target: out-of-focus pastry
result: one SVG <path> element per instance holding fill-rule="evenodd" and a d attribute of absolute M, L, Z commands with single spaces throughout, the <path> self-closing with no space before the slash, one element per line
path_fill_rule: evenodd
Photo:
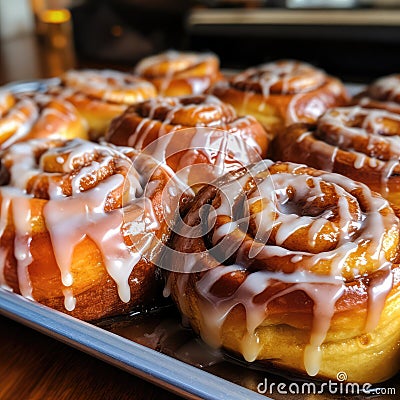
<path fill-rule="evenodd" d="M 12 143 L 38 138 L 65 139 L 82 138 L 84 139 L 88 137 L 88 132 L 87 125 L 74 106 L 69 102 L 57 96 L 43 94 L 34 92 L 15 94 L 5 91 L 0 91 L 0 149 L 8 148 Z"/>
<path fill-rule="evenodd" d="M 219 68 L 219 60 L 216 55 L 209 53 L 199 53 L 187 52 L 167 51 L 167 52 L 146 58 L 139 62 L 135 69 L 135 73 L 139 76 L 153 83 L 161 95 L 168 96 L 179 96 L 204 93 L 211 85 L 222 78 Z"/>
<path fill-rule="evenodd" d="M 89 125 L 91 139 L 97 139 L 104 135 L 112 119 L 124 112 L 128 106 L 156 96 L 157 92 L 154 86 L 149 82 L 134 76 L 130 74 L 111 70 L 72 70 L 65 73 L 61 78 L 61 82 L 62 86 L 51 89 L 58 92 L 74 105 Z"/>
<path fill-rule="evenodd" d="M 218 97 L 225 102 L 232 104 L 239 115 L 252 115 L 258 119 L 269 133 L 275 136 L 286 126 L 296 122 L 315 122 L 320 115 L 330 107 L 343 105 L 348 102 L 348 96 L 343 83 L 339 80 L 328 75 L 323 71 L 303 62 L 291 60 L 280 60 L 248 69 L 232 77 L 227 81 L 221 81 L 212 88 L 211 93 Z"/>
<path fill-rule="evenodd" d="M 359 94 L 353 99 L 353 103 L 359 104 L 365 108 L 382 109 L 400 114 L 400 74 L 394 74 L 379 78 L 369 85 L 366 90 Z"/>

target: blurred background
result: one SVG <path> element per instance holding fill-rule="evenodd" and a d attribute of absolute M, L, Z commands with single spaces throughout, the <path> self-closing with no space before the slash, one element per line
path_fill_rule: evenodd
<path fill-rule="evenodd" d="M 347 81 L 365 82 L 381 75 L 400 71 L 400 0 L 177 0 L 0 0 L 0 84 L 13 80 L 28 79 L 55 76 L 70 68 L 77 67 L 107 67 L 130 71 L 139 59 L 167 49 L 213 51 L 219 55 L 222 67 L 228 69 L 241 69 L 278 58 L 296 58 L 310 62 Z"/>

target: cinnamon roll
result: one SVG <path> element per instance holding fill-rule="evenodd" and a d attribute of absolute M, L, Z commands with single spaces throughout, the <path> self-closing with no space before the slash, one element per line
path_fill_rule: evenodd
<path fill-rule="evenodd" d="M 252 116 L 238 117 L 233 107 L 210 95 L 191 96 L 176 98 L 172 97 L 152 99 L 132 106 L 121 116 L 113 120 L 104 140 L 117 145 L 129 146 L 139 150 L 144 150 L 155 157 L 160 162 L 167 163 L 174 173 L 189 166 L 203 164 L 206 170 L 211 165 L 221 167 L 219 171 L 214 171 L 219 176 L 226 172 L 233 170 L 258 160 L 266 155 L 269 139 L 263 127 Z M 200 173 L 206 178 L 207 174 L 204 170 Z"/>
<path fill-rule="evenodd" d="M 77 139 L 72 141 L 50 140 L 36 140 L 13 145 L 3 153 L 2 166 L 7 172 L 0 187 L 1 222 L 0 229 L 0 285 L 26 297 L 84 320 L 92 320 L 126 312 L 137 306 L 148 306 L 157 299 L 160 281 L 157 276 L 155 265 L 151 261 L 151 255 L 157 251 L 156 244 L 167 240 L 169 228 L 161 216 L 161 193 L 170 177 L 161 167 L 153 167 L 142 160 L 138 164 L 132 150 L 120 149 L 110 145 L 100 145 Z M 146 190 L 147 185 L 151 185 L 151 190 Z"/>
<path fill-rule="evenodd" d="M 326 110 L 331 107 L 342 105 L 348 102 L 348 96 L 345 87 L 339 80 L 328 75 L 323 71 L 303 62 L 290 60 L 279 60 L 246 70 L 223 82 L 217 83 L 210 92 L 222 100 L 233 105 L 239 115 L 249 114 L 257 118 L 268 132 L 275 136 L 286 126 L 296 122 L 314 122 Z"/>
<path fill-rule="evenodd" d="M 72 70 L 65 73 L 61 78 L 63 88 L 53 88 L 53 90 L 59 92 L 78 109 L 82 116 L 88 123 L 92 139 L 97 139 L 104 134 L 111 120 L 124 112 L 129 105 L 157 96 L 157 92 L 154 86 L 149 82 L 129 74 L 110 70 Z"/>
<path fill-rule="evenodd" d="M 367 87 L 365 91 L 356 96 L 353 100 L 353 102 L 367 108 L 382 109 L 400 114 L 400 74 L 394 74 L 379 78 Z"/>
<path fill-rule="evenodd" d="M 139 76 L 153 83 L 161 95 L 168 96 L 179 96 L 204 93 L 208 88 L 222 77 L 219 68 L 219 60 L 216 55 L 209 53 L 200 53 L 186 52 L 169 51 L 153 56 L 144 59 L 138 63 L 135 69 L 135 73 Z"/>
<path fill-rule="evenodd" d="M 334 380 L 339 372 L 346 372 L 349 382 L 378 382 L 387 379 L 399 370 L 400 344 L 400 267 L 394 263 L 398 256 L 399 220 L 387 201 L 364 185 L 342 176 L 291 163 L 277 163 L 267 160 L 225 176 L 202 189 L 192 203 L 171 241 L 172 250 L 166 252 L 164 268 L 169 271 L 167 286 L 182 313 L 206 342 L 242 355 L 248 362 L 261 361 L 273 366 Z"/>
<path fill-rule="evenodd" d="M 48 138 L 57 139 L 88 138 L 88 132 L 86 124 L 74 106 L 69 102 L 58 97 L 39 93 L 28 93 L 14 94 L 4 91 L 0 91 L 0 150 L 8 147 L 13 143 L 36 138 Z"/>
<path fill-rule="evenodd" d="M 392 203 L 400 206 L 400 148 L 398 143 L 400 131 L 400 115 L 383 109 L 371 109 L 358 106 L 333 108 L 320 117 L 316 125 L 300 124 L 295 124 L 287 128 L 286 132 L 276 142 L 275 157 L 281 160 L 305 163 L 310 166 L 345 175 L 355 180 L 365 183 L 373 190 L 380 193 Z"/>

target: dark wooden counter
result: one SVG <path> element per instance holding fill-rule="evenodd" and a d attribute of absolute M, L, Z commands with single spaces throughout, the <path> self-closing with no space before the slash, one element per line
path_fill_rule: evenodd
<path fill-rule="evenodd" d="M 154 400 L 178 400 L 178 397 L 151 384 L 48 337 L 0 315 L 0 400 L 70 400 L 107 399 Z"/>

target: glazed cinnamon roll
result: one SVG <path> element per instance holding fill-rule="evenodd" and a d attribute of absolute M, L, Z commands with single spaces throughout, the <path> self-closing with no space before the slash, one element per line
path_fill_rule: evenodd
<path fill-rule="evenodd" d="M 210 92 L 225 102 L 232 104 L 239 115 L 251 114 L 260 121 L 268 132 L 275 136 L 286 126 L 296 122 L 314 122 L 327 109 L 334 106 L 344 105 L 349 100 L 344 86 L 339 80 L 328 75 L 323 71 L 303 62 L 290 60 L 279 60 L 246 70 L 230 78 L 228 82 L 224 81 L 216 84 Z"/>
<path fill-rule="evenodd" d="M 262 361 L 275 367 L 335 380 L 338 372 L 345 371 L 349 382 L 378 382 L 387 379 L 399 370 L 400 342 L 400 267 L 393 263 L 398 256 L 399 220 L 387 201 L 364 185 L 342 176 L 291 163 L 274 163 L 267 160 L 227 175 L 199 192 L 183 219 L 171 241 L 172 250 L 166 251 L 164 268 L 169 271 L 167 287 L 182 313 L 206 342 L 242 355 L 247 362 Z"/>
<path fill-rule="evenodd" d="M 179 96 L 204 93 L 208 88 L 222 77 L 219 68 L 219 60 L 216 55 L 209 53 L 199 53 L 187 52 L 167 51 L 167 52 L 146 58 L 139 62 L 135 69 L 135 73 L 139 76 L 153 83 L 161 95 L 168 96 Z"/>
<path fill-rule="evenodd" d="M 398 144 L 400 131 L 400 115 L 395 113 L 384 110 L 364 108 L 359 106 L 333 108 L 320 117 L 316 125 L 296 124 L 289 127 L 283 135 L 276 142 L 275 157 L 281 160 L 305 163 L 313 167 L 339 173 L 366 184 L 373 190 L 380 193 L 392 203 L 400 206 L 400 160 L 400 148 Z"/>
<path fill-rule="evenodd" d="M 111 120 L 124 112 L 129 105 L 157 96 L 157 92 L 152 84 L 144 80 L 126 73 L 109 70 L 72 70 L 65 73 L 61 78 L 63 89 L 59 88 L 54 88 L 55 91 L 61 91 L 64 97 L 74 105 L 88 123 L 92 139 L 96 139 L 103 136 Z"/>
<path fill-rule="evenodd" d="M 238 117 L 233 107 L 210 95 L 191 96 L 176 98 L 157 98 L 131 106 L 123 115 L 113 120 L 104 140 L 117 145 L 129 146 L 139 150 L 144 150 L 155 157 L 160 162 L 166 162 L 176 172 L 186 167 L 196 164 L 212 165 L 216 166 L 222 163 L 222 169 L 216 176 L 256 161 L 265 156 L 269 143 L 269 139 L 263 127 L 252 116 Z M 217 155 L 223 155 L 222 161 Z"/>
<path fill-rule="evenodd" d="M 161 216 L 161 193 L 170 176 L 161 168 L 150 166 L 145 162 L 136 163 L 132 151 L 75 139 L 71 141 L 49 141 L 37 140 L 14 145 L 6 150 L 2 158 L 2 168 L 7 171 L 0 188 L 1 221 L 0 232 L 0 285 L 26 297 L 84 320 L 92 320 L 126 312 L 137 306 L 149 306 L 157 297 L 160 282 L 150 256 L 158 250 L 152 243 L 160 243 L 168 237 L 168 227 Z M 151 191 L 146 190 L 146 184 L 151 185 Z"/>
<path fill-rule="evenodd" d="M 77 138 L 88 138 L 88 132 L 86 124 L 81 117 L 77 110 L 71 103 L 59 97 L 37 93 L 24 93 L 15 95 L 9 92 L 4 91 L 0 91 L 0 149 L 4 149 L 14 143 L 36 138 L 68 139 Z"/>

